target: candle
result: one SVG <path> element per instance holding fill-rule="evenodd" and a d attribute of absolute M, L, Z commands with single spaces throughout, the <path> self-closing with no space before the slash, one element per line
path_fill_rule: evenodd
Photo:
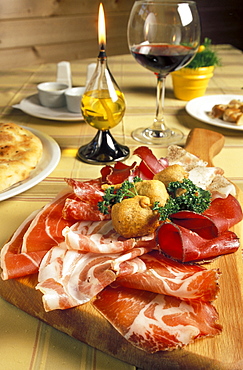
<path fill-rule="evenodd" d="M 100 48 L 100 51 L 105 51 L 106 43 L 106 29 L 104 11 L 103 5 L 101 2 L 99 6 L 98 23 L 98 40 Z"/>
<path fill-rule="evenodd" d="M 98 23 L 98 31 L 99 53 L 95 70 L 86 88 L 81 101 L 81 108 L 84 119 L 88 124 L 98 130 L 97 134 L 91 142 L 79 148 L 77 156 L 82 161 L 93 164 L 110 163 L 126 159 L 130 152 L 128 147 L 120 144 L 114 139 L 109 130 L 119 124 L 124 115 L 126 106 L 124 96 L 117 85 L 107 66 L 106 47 L 106 32 L 104 10 L 101 2 L 99 6 Z M 93 70 L 93 65 L 89 65 L 88 71 Z"/>

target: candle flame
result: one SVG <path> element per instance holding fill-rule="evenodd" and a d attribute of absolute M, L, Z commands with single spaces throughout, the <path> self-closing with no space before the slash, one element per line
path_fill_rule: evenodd
<path fill-rule="evenodd" d="M 100 50 L 104 50 L 105 49 L 106 41 L 106 29 L 105 22 L 104 9 L 102 3 L 100 3 L 99 7 L 98 24 L 98 39 L 100 47 Z"/>

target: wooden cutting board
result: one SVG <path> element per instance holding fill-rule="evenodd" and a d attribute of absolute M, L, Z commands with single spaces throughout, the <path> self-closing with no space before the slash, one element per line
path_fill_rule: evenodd
<path fill-rule="evenodd" d="M 236 253 L 219 258 L 207 267 L 212 268 L 218 267 L 222 273 L 220 280 L 220 293 L 215 305 L 219 313 L 219 321 L 223 328 L 222 334 L 214 338 L 206 338 L 199 340 L 183 349 L 153 354 L 148 354 L 131 345 L 88 303 L 81 306 L 63 311 L 57 310 L 48 313 L 44 311 L 41 298 L 42 294 L 34 289 L 38 277 L 32 276 L 6 281 L 0 280 L 0 295 L 6 300 L 22 310 L 63 332 L 104 352 L 121 360 L 146 370 L 243 370 L 243 276 L 242 253 L 241 247 Z M 192 130 L 187 140 L 186 149 L 212 165 L 212 158 L 220 152 L 224 144 L 224 136 L 215 132 L 197 128 Z M 232 229 L 242 238 L 242 225 L 238 224 Z M 237 197 L 243 205 L 242 193 L 238 190 Z"/>

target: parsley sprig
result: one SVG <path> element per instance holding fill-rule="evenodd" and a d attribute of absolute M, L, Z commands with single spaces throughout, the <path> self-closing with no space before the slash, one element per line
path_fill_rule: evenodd
<path fill-rule="evenodd" d="M 159 214 L 159 220 L 164 221 L 170 217 L 170 215 L 182 210 L 186 210 L 193 211 L 197 213 L 202 213 L 209 207 L 211 200 L 211 193 L 197 186 L 189 179 L 184 178 L 182 182 L 176 181 L 170 183 L 167 189 L 170 196 L 164 206 L 160 206 L 159 202 L 155 202 L 151 210 L 157 211 Z M 108 214 L 113 205 L 120 202 L 126 198 L 131 198 L 138 194 L 135 185 L 138 182 L 142 181 L 142 179 L 136 176 L 131 183 L 129 180 L 124 181 L 119 188 L 111 186 L 106 189 L 102 200 L 98 204 L 99 211 L 105 214 Z"/>
<path fill-rule="evenodd" d="M 210 192 L 201 188 L 197 186 L 189 179 L 184 178 L 182 182 L 171 182 L 167 189 L 170 195 L 170 196 L 165 205 L 166 206 L 161 207 L 158 202 L 155 202 L 153 209 L 159 212 L 160 217 L 160 221 L 164 221 L 170 217 L 170 215 L 179 211 L 184 210 L 193 211 L 197 213 L 203 213 L 209 206 L 211 202 L 211 196 Z"/>
<path fill-rule="evenodd" d="M 127 198 L 131 198 L 138 194 L 136 190 L 135 184 L 143 180 L 139 177 L 137 176 L 136 175 L 131 183 L 129 180 L 124 181 L 118 189 L 114 186 L 111 186 L 106 189 L 103 197 L 103 201 L 98 202 L 98 207 L 101 213 L 108 214 L 110 209 L 114 204 L 119 203 L 124 199 Z"/>

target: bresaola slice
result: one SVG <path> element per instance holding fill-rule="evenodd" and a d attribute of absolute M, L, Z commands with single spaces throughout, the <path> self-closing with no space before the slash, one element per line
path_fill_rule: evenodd
<path fill-rule="evenodd" d="M 168 165 L 168 159 L 164 158 L 157 159 L 149 148 L 145 146 L 140 146 L 134 150 L 133 154 L 139 156 L 142 160 L 140 164 L 138 169 L 136 169 L 137 173 L 135 174 L 137 175 L 144 179 L 153 179 L 153 176 L 157 173 L 165 169 Z"/>
<path fill-rule="evenodd" d="M 234 232 L 226 231 L 212 239 L 204 239 L 197 234 L 197 233 L 170 222 L 167 222 L 160 226 L 157 232 L 158 241 L 160 250 L 168 256 L 183 263 L 188 262 L 206 261 L 217 257 L 223 255 L 235 252 L 240 247 L 239 239 Z"/>
<path fill-rule="evenodd" d="M 224 199 L 222 198 L 217 198 L 213 200 L 209 208 L 202 214 L 198 214 L 194 212 L 186 211 L 181 211 L 174 214 L 170 217 L 171 221 L 176 224 L 182 226 L 191 230 L 197 233 L 202 237 L 208 239 L 213 238 L 217 236 L 221 233 L 229 229 L 236 224 L 242 220 L 242 210 L 238 200 L 231 195 L 228 195 L 228 197 Z"/>
<path fill-rule="evenodd" d="M 222 330 L 221 325 L 217 324 L 218 316 L 217 311 L 211 303 L 198 300 L 190 301 L 183 301 L 175 297 L 154 293 L 142 290 L 132 289 L 119 286 L 115 287 L 108 286 L 98 294 L 96 298 L 92 303 L 97 310 L 112 324 L 119 333 L 123 336 L 133 345 L 147 352 L 153 353 L 160 351 L 171 350 L 185 346 L 199 338 L 218 335 Z"/>
<path fill-rule="evenodd" d="M 202 261 L 209 260 L 216 257 L 235 252 L 240 246 L 238 236 L 233 232 L 227 230 L 242 220 L 242 211 L 238 200 L 231 195 L 224 199 L 217 198 L 213 201 L 208 209 L 202 214 L 198 214 L 194 212 L 186 211 L 181 211 L 175 214 L 171 215 L 171 222 L 165 222 L 157 229 L 157 236 L 160 250 L 169 256 L 181 262 Z"/>
<path fill-rule="evenodd" d="M 135 166 L 136 166 L 136 162 L 135 162 L 130 166 L 125 164 L 121 162 L 117 162 L 113 167 L 109 165 L 105 166 L 101 170 L 102 181 L 111 185 L 119 184 L 123 182 L 129 178 L 132 174 L 132 172 Z"/>

